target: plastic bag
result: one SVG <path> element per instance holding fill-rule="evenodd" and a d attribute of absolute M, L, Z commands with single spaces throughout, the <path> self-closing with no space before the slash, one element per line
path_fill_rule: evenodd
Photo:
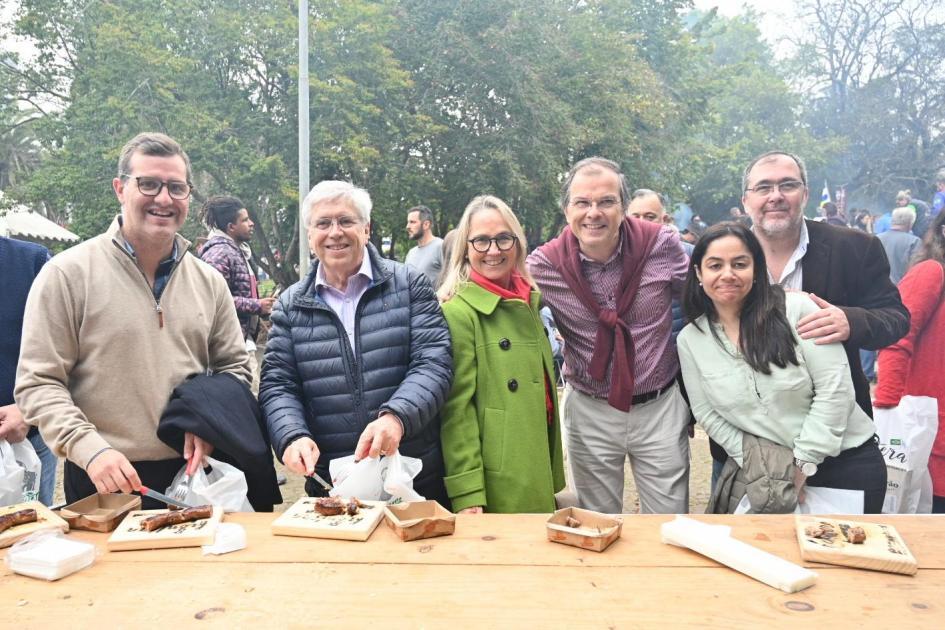
<path fill-rule="evenodd" d="M 7 553 L 5 560 L 8 567 L 16 573 L 51 581 L 57 580 L 92 565 L 99 554 L 94 544 L 65 538 L 59 530 L 40 530 L 14 544 Z"/>
<path fill-rule="evenodd" d="M 247 498 L 248 487 L 244 473 L 232 465 L 207 457 L 207 467 L 199 467 L 195 473 L 187 496 L 182 500 L 186 503 L 196 506 L 209 504 L 223 507 L 225 513 L 236 512 L 253 512 L 254 510 Z M 186 464 L 176 475 L 166 491 L 170 496 L 186 473 Z"/>
<path fill-rule="evenodd" d="M 805 499 L 803 503 L 799 503 L 795 509 L 793 514 L 864 514 L 864 494 L 862 490 L 851 490 L 809 486 L 804 486 Z M 750 513 L 751 505 L 747 493 L 741 500 L 733 514 L 745 514 Z"/>
<path fill-rule="evenodd" d="M 355 464 L 354 455 L 332 460 L 329 469 L 333 485 L 332 496 L 355 497 L 364 500 L 380 500 L 393 503 L 421 501 L 425 498 L 413 490 L 413 480 L 421 470 L 423 465 L 420 459 L 403 456 L 398 451 L 394 455 L 380 458 L 365 458 Z"/>
<path fill-rule="evenodd" d="M 874 422 L 880 442 L 879 446 L 887 466 L 887 490 L 882 512 L 887 514 L 904 513 L 930 513 L 932 504 L 932 483 L 928 468 L 928 462 L 938 428 L 938 417 L 937 400 L 929 397 L 904 396 L 897 407 L 885 409 L 874 408 Z"/>
<path fill-rule="evenodd" d="M 29 440 L 25 439 L 19 442 L 10 443 L 5 440 L 0 440 L 0 505 L 9 505 L 29 501 L 38 501 L 42 464 Z"/>

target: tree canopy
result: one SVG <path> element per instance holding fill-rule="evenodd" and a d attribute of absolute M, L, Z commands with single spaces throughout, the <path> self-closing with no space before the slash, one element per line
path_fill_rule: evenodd
<path fill-rule="evenodd" d="M 803 17 L 813 28 L 801 31 L 792 60 L 778 60 L 759 32 L 755 13 L 732 18 L 693 11 L 689 0 L 310 0 L 310 181 L 344 177 L 370 190 L 374 203 L 372 238 L 391 237 L 395 254 L 402 255 L 406 209 L 421 202 L 435 210 L 440 234 L 453 226 L 471 197 L 488 192 L 504 198 L 522 219 L 531 246 L 555 234 L 563 221 L 557 203 L 561 179 L 572 162 L 595 153 L 620 161 L 633 187 L 653 188 L 692 205 L 707 218 L 718 218 L 740 200 L 740 169 L 753 155 L 776 146 L 803 154 L 814 172 L 870 194 L 899 185 L 922 189 L 942 162 L 945 28 L 917 9 L 933 0 L 805 0 Z M 9 31 L 33 43 L 36 55 L 4 53 L 0 65 L 0 184 L 10 197 L 32 204 L 86 238 L 103 230 L 118 209 L 110 186 L 121 145 L 141 130 L 163 131 L 179 140 L 194 162 L 196 189 L 185 234 L 192 238 L 202 233 L 198 209 L 209 194 L 233 194 L 243 199 L 257 224 L 255 248 L 268 272 L 285 285 L 297 276 L 289 261 L 297 260 L 297 16 L 295 3 L 266 0 L 155 0 L 21 0 Z"/>

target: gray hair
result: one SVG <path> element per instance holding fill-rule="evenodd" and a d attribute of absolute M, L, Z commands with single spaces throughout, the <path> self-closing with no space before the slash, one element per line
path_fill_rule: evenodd
<path fill-rule="evenodd" d="M 156 132 L 144 132 L 137 135 L 124 145 L 119 156 L 118 169 L 118 177 L 124 181 L 130 174 L 130 163 L 133 156 L 137 153 L 147 156 L 164 157 L 180 156 L 185 162 L 187 183 L 192 183 L 192 169 L 190 159 L 179 143 L 165 134 Z"/>
<path fill-rule="evenodd" d="M 570 188 L 578 172 L 587 169 L 593 174 L 607 169 L 618 175 L 619 181 L 621 206 L 624 212 L 628 207 L 631 199 L 629 187 L 625 176 L 617 163 L 608 159 L 594 156 L 581 160 L 573 166 L 568 173 L 562 186 L 560 201 L 562 211 L 566 210 L 570 202 Z"/>
<path fill-rule="evenodd" d="M 794 154 L 778 150 L 773 150 L 754 157 L 743 171 L 742 188 L 743 193 L 747 191 L 749 175 L 754 166 L 761 162 L 768 161 L 778 156 L 785 156 L 793 160 L 798 167 L 802 183 L 807 186 L 808 182 L 807 175 L 807 169 L 802 159 Z"/>
<path fill-rule="evenodd" d="M 664 211 L 668 206 L 668 200 L 664 195 L 650 189 L 641 188 L 633 191 L 631 195 L 631 201 L 640 198 L 655 197 L 659 202 Z"/>
<path fill-rule="evenodd" d="M 893 210 L 891 217 L 891 225 L 903 226 L 909 229 L 911 229 L 916 219 L 916 214 L 911 207 L 900 207 Z"/>
<path fill-rule="evenodd" d="M 365 190 L 347 181 L 335 180 L 324 180 L 315 185 L 302 201 L 301 210 L 304 225 L 308 228 L 311 210 L 314 206 L 324 202 L 340 200 L 344 200 L 359 214 L 362 221 L 366 224 L 370 223 L 372 203 L 369 193 Z"/>
<path fill-rule="evenodd" d="M 911 190 L 899 190 L 896 196 L 896 200 L 902 200 L 911 201 Z"/>

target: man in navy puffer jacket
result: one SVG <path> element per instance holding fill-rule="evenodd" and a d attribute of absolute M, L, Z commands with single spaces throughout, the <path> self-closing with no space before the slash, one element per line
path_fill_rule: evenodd
<path fill-rule="evenodd" d="M 367 192 L 346 182 L 324 181 L 314 187 L 301 204 L 312 252 L 318 257 L 307 276 L 284 292 L 274 308 L 262 373 L 259 397 L 275 452 L 290 471 L 309 476 L 314 470 L 326 478 L 330 460 L 354 454 L 358 458 L 399 453 L 423 460 L 423 468 L 413 483 L 417 492 L 448 507 L 443 478 L 439 411 L 451 387 L 452 363 L 449 332 L 430 282 L 422 273 L 381 257 L 369 242 L 371 202 Z M 324 491 L 309 478 L 305 489 L 310 496 L 324 495 Z"/>

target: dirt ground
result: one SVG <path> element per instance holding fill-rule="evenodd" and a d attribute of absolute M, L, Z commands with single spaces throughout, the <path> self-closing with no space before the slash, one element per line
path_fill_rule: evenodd
<path fill-rule="evenodd" d="M 711 459 L 708 448 L 708 439 L 704 431 L 697 427 L 695 437 L 690 441 L 691 453 L 690 496 L 690 513 L 703 513 L 708 500 L 711 472 Z M 275 507 L 276 511 L 283 511 L 304 494 L 304 478 L 288 472 L 276 461 L 276 469 L 286 475 L 287 483 L 281 487 L 284 503 Z M 639 504 L 629 465 L 626 465 L 625 473 L 624 512 L 633 514 L 639 510 Z M 62 465 L 60 461 L 55 499 L 55 504 L 64 504 L 64 496 L 62 488 Z"/>

